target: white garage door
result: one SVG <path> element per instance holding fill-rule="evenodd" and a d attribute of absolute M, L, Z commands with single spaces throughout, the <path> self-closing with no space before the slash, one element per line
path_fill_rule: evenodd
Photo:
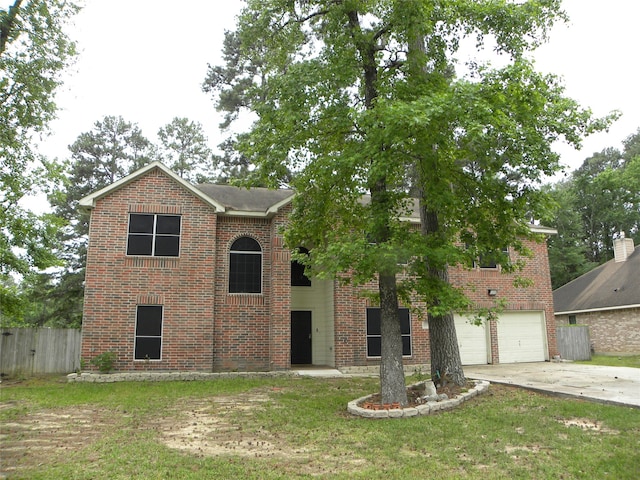
<path fill-rule="evenodd" d="M 466 317 L 456 315 L 455 320 L 456 334 L 460 351 L 461 361 L 463 365 L 467 365 L 488 364 L 488 348 L 487 329 L 484 323 L 480 326 L 471 325 Z"/>
<path fill-rule="evenodd" d="M 528 312 L 504 312 L 499 318 L 497 325 L 499 356 L 499 363 L 514 363 L 546 361 L 546 332 L 543 311 L 530 311 Z"/>

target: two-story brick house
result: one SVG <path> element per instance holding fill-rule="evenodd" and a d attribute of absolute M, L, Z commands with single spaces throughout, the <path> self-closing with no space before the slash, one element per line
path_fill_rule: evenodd
<path fill-rule="evenodd" d="M 116 370 L 259 371 L 290 369 L 292 364 L 321 365 L 343 369 L 380 363 L 379 313 L 361 293 L 363 287 L 345 286 L 330 280 L 307 279 L 284 246 L 280 231 L 291 209 L 292 190 L 244 189 L 229 186 L 189 184 L 157 161 L 80 200 L 81 207 L 91 211 L 82 333 L 82 358 L 88 360 L 108 350 L 117 353 Z M 549 360 L 556 352 L 554 315 L 546 243 L 532 243 L 528 245 L 535 253 L 521 274 L 533 280 L 534 287 L 516 288 L 510 275 L 502 274 L 498 265 L 478 266 L 471 270 L 451 268 L 450 280 L 467 288 L 471 298 L 480 305 L 490 304 L 497 296 L 508 299 L 507 309 L 499 320 L 481 327 L 471 326 L 462 318 L 456 319 L 463 364 Z M 427 322 L 403 308 L 401 314 L 405 362 L 409 364 L 429 364 L 429 335 Z M 546 228 L 532 227 L 543 233 L 553 233 Z"/>

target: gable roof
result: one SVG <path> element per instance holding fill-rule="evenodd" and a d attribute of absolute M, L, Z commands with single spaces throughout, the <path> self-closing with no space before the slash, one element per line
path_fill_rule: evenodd
<path fill-rule="evenodd" d="M 640 307 L 640 245 L 622 262 L 616 262 L 612 260 L 583 275 L 554 291 L 553 296 L 556 315 L 592 311 Z"/>
<path fill-rule="evenodd" d="M 156 161 L 149 164 L 109 185 L 86 196 L 79 201 L 79 207 L 88 210 L 94 209 L 98 200 L 110 194 L 131 183 L 145 175 L 152 170 L 157 169 L 161 171 L 167 176 L 210 206 L 217 212 L 224 212 L 224 206 L 195 188 L 193 185 L 176 174 L 160 162 Z"/>
<path fill-rule="evenodd" d="M 236 215 L 260 217 L 267 217 L 273 215 L 283 206 L 290 202 L 294 195 L 292 190 L 270 190 L 266 188 L 258 188 L 246 189 L 224 185 L 213 185 L 207 184 L 195 186 L 180 177 L 159 161 L 155 161 L 103 188 L 86 196 L 79 201 L 79 207 L 88 210 L 95 208 L 97 201 L 140 178 L 155 169 L 159 170 L 186 190 L 213 208 L 216 213 L 231 215 Z"/>
<path fill-rule="evenodd" d="M 229 216 L 262 217 L 271 217 L 294 199 L 295 191 L 288 189 L 275 190 L 261 187 L 244 188 L 227 185 L 206 184 L 194 185 L 183 179 L 159 161 L 155 161 L 149 164 L 109 185 L 86 196 L 79 201 L 79 208 L 91 211 L 95 207 L 98 200 L 129 184 L 155 169 L 159 170 L 175 182 L 213 208 L 216 213 Z M 419 203 L 417 199 L 412 199 L 407 216 L 399 219 L 413 223 L 420 223 Z M 555 229 L 533 224 L 529 226 L 534 233 L 551 234 L 558 233 Z M 370 195 L 363 195 L 362 201 L 366 204 L 370 202 Z"/>

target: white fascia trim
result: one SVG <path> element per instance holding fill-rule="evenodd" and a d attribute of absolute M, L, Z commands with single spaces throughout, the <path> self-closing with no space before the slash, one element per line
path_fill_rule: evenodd
<path fill-rule="evenodd" d="M 229 210 L 224 212 L 224 216 L 247 217 L 261 217 L 265 218 L 268 217 L 268 212 L 260 211 L 253 211 L 233 210 Z"/>
<path fill-rule="evenodd" d="M 587 309 L 570 311 L 554 312 L 554 315 L 562 315 L 584 313 L 588 313 L 602 311 L 621 310 L 625 309 L 629 309 L 640 308 L 640 304 L 632 304 L 630 305 L 616 306 Z"/>
<path fill-rule="evenodd" d="M 155 168 L 159 169 L 168 176 L 207 204 L 213 207 L 217 213 L 225 213 L 225 207 L 206 195 L 176 174 L 160 162 L 155 161 L 107 186 L 79 200 L 79 207 L 89 210 L 95 208 L 97 200 L 114 191 L 132 182 Z"/>
<path fill-rule="evenodd" d="M 293 199 L 295 195 L 293 192 L 290 196 L 284 199 L 270 207 L 266 212 L 267 215 L 272 215 L 276 213 L 284 206 L 285 206 L 290 203 Z"/>
<path fill-rule="evenodd" d="M 553 235 L 558 233 L 557 229 L 549 227 L 547 227 L 539 225 L 530 225 L 530 228 L 533 233 L 538 233 L 550 235 Z"/>

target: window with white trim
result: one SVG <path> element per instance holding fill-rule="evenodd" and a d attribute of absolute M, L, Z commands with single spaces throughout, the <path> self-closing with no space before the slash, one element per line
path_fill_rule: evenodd
<path fill-rule="evenodd" d="M 367 308 L 366 315 L 366 325 L 367 329 L 366 333 L 367 343 L 367 357 L 381 357 L 381 312 L 380 308 L 372 308 Z M 409 309 L 405 308 L 398 308 L 398 318 L 400 322 L 402 339 L 403 356 L 411 356 L 412 352 L 411 347 L 411 326 Z"/>
<path fill-rule="evenodd" d="M 179 256 L 181 225 L 181 216 L 177 215 L 145 214 L 130 214 L 129 221 L 127 248 L 127 255 L 142 256 L 175 257 Z"/>
<path fill-rule="evenodd" d="M 137 305 L 134 357 L 135 360 L 161 360 L 162 341 L 163 307 L 158 305 Z"/>
<path fill-rule="evenodd" d="M 230 248 L 229 269 L 229 293 L 261 293 L 262 265 L 262 250 L 259 243 L 254 239 L 250 237 L 241 237 L 234 241 Z"/>

